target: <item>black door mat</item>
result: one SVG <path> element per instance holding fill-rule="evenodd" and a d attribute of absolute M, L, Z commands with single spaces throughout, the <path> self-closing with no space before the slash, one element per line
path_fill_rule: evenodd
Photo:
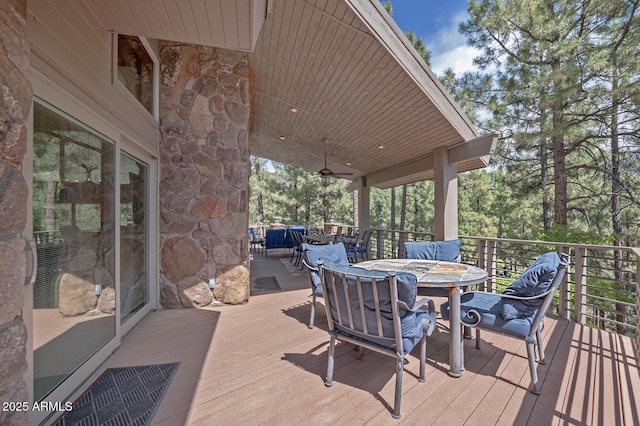
<path fill-rule="evenodd" d="M 270 276 L 262 277 L 254 278 L 251 283 L 251 291 L 255 292 L 266 291 L 277 291 L 281 290 L 281 289 L 277 280 L 276 277 Z"/>
<path fill-rule="evenodd" d="M 54 426 L 85 425 L 107 425 L 140 426 L 149 424 L 176 371 L 180 363 L 161 364 L 107 369 L 78 400 L 73 403 L 73 408 L 56 422 Z"/>

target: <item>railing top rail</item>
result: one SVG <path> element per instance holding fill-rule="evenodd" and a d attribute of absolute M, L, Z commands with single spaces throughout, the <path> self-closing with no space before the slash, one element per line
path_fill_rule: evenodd
<path fill-rule="evenodd" d="M 568 246 L 586 249 L 609 250 L 623 250 L 633 252 L 636 256 L 640 257 L 640 247 L 619 246 L 576 243 L 560 242 L 536 240 L 513 239 L 494 237 L 482 237 L 476 236 L 460 235 L 459 238 L 492 241 L 506 243 L 528 244 L 547 245 L 559 247 L 564 247 Z M 396 230 L 376 228 L 377 231 L 388 232 L 420 234 L 429 235 L 433 235 L 433 232 L 426 232 L 410 230 Z"/>

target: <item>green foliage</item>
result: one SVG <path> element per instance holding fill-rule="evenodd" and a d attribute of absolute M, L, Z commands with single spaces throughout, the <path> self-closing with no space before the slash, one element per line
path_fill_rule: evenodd
<path fill-rule="evenodd" d="M 601 235 L 590 232 L 583 232 L 578 230 L 572 229 L 567 226 L 561 225 L 556 225 L 552 228 L 547 230 L 541 230 L 537 237 L 541 241 L 574 243 L 582 244 L 605 245 L 612 245 L 617 237 L 613 235 Z"/>
<path fill-rule="evenodd" d="M 347 191 L 348 181 L 341 179 L 331 179 L 328 187 L 324 188 L 317 173 L 312 172 L 291 166 L 251 156 L 251 162 L 249 220 L 250 224 L 268 224 L 278 222 L 290 225 L 302 224 L 319 226 L 326 222 L 335 222 L 353 226 L 353 194 Z"/>

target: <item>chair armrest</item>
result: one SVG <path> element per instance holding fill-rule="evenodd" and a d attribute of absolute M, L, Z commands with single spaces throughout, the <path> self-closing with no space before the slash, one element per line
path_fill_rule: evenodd
<path fill-rule="evenodd" d="M 302 259 L 303 264 L 310 270 L 316 272 L 318 272 L 318 268 L 316 267 L 314 267 L 308 264 L 305 259 Z"/>
<path fill-rule="evenodd" d="M 531 300 L 540 299 L 546 297 L 553 289 L 551 288 L 545 292 L 538 295 L 532 296 L 518 296 L 500 293 L 491 293 L 480 291 L 473 291 L 465 292 L 465 294 L 471 293 L 490 294 L 494 295 L 497 297 L 516 300 Z"/>
<path fill-rule="evenodd" d="M 406 303 L 402 301 L 398 301 L 398 306 L 402 309 L 411 312 L 416 312 L 426 304 L 428 304 L 428 311 L 431 312 L 435 312 L 435 307 L 434 303 L 431 299 L 427 298 L 422 298 L 415 303 L 413 308 L 411 310 Z"/>

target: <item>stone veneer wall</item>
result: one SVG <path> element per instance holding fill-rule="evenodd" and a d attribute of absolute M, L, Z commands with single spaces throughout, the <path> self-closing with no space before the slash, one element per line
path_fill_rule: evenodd
<path fill-rule="evenodd" d="M 247 54 L 239 51 L 166 42 L 161 47 L 160 152 L 161 156 L 160 209 L 160 301 L 165 308 L 204 306 L 215 300 L 231 304 L 245 303 L 249 297 L 249 273 L 247 241 L 248 225 L 248 179 L 250 171 L 248 139 L 249 113 L 249 87 Z M 207 284 L 209 278 L 216 278 L 216 287 L 212 294 Z"/>
<path fill-rule="evenodd" d="M 25 31 L 26 0 L 1 0 L 0 5 L 0 402 L 10 402 L 28 401 L 27 387 L 22 377 L 27 368 L 26 353 L 27 332 L 21 313 L 24 301 L 23 292 L 26 266 L 25 243 L 21 236 L 26 224 L 27 214 L 28 187 L 19 167 L 27 150 L 27 136 L 25 122 L 28 118 L 32 97 L 31 86 L 25 75 L 28 67 L 29 49 Z M 27 424 L 26 412 L 4 410 L 0 410 L 0 425 Z"/>

